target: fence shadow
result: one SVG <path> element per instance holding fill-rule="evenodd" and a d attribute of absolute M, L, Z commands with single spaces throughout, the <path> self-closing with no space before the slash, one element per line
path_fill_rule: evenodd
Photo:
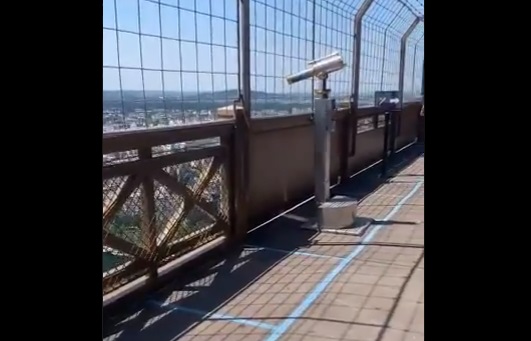
<path fill-rule="evenodd" d="M 133 306 L 124 307 L 121 311 L 112 316 L 105 316 L 103 323 L 104 340 L 134 341 L 138 340 L 161 341 L 175 340 L 191 329 L 194 325 L 208 318 L 207 313 L 219 313 L 221 309 L 227 310 L 227 303 L 248 287 L 270 272 L 279 263 L 287 258 L 289 254 L 270 252 L 259 249 L 248 250 L 242 247 L 234 250 L 212 265 L 198 268 L 190 272 L 185 276 L 171 282 L 161 290 L 147 297 Z M 317 232 L 297 228 L 307 220 L 312 219 L 316 213 L 313 201 L 294 209 L 289 215 L 282 216 L 260 229 L 249 234 L 247 242 L 256 245 L 266 245 L 288 251 L 294 251 L 311 244 Z M 333 195 L 350 195 L 362 199 L 384 184 L 387 180 L 379 177 L 380 168 L 376 166 L 351 179 L 347 183 L 332 190 Z M 423 153 L 423 147 L 415 145 L 398 153 L 391 167 L 390 175 L 404 169 Z M 241 301 L 237 310 L 242 311 L 257 303 L 250 301 Z M 221 328 L 214 333 L 220 337 L 231 333 L 230 328 Z M 275 281 L 280 282 L 282 278 L 274 276 L 270 288 L 274 287 Z M 245 334 L 248 329 L 240 328 L 238 334 Z M 172 302 L 167 308 L 160 308 L 166 302 Z M 267 293 L 274 295 L 273 289 Z M 253 318 L 246 317 L 249 322 Z"/>
<path fill-rule="evenodd" d="M 313 244 L 313 238 L 316 234 L 312 231 L 301 229 L 300 226 L 306 222 L 315 218 L 316 208 L 314 202 L 310 201 L 287 214 L 276 219 L 272 222 L 268 226 L 249 235 L 250 242 L 254 245 L 264 245 L 289 251 L 296 251 L 300 248 L 309 246 Z M 411 164 L 420 156 L 424 153 L 424 148 L 418 145 L 414 145 L 396 154 L 393 162 L 388 169 L 388 176 L 385 178 L 380 177 L 381 167 L 377 165 L 350 179 L 345 183 L 335 188 L 331 192 L 331 196 L 338 195 L 350 196 L 356 198 L 361 201 L 382 186 L 388 183 L 388 180 Z M 395 222 L 394 223 L 405 224 L 416 224 L 416 222 Z M 376 221 L 375 224 L 381 224 L 381 221 Z M 390 220 L 387 224 L 393 223 Z"/>

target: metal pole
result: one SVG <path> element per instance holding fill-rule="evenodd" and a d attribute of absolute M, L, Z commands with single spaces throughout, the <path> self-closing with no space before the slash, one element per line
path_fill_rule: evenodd
<path fill-rule="evenodd" d="M 415 95 L 415 76 L 416 62 L 417 48 L 417 44 L 415 44 L 412 67 L 413 69 L 412 74 L 411 89 L 411 93 L 414 97 Z"/>
<path fill-rule="evenodd" d="M 416 84 L 415 77 L 417 73 L 416 70 L 417 53 L 418 47 L 419 42 L 423 39 L 424 35 L 424 33 L 422 33 L 422 34 L 415 44 L 414 56 L 413 67 L 412 93 L 415 95 L 416 95 L 416 91 L 415 93 L 416 88 Z"/>
<path fill-rule="evenodd" d="M 314 171 L 315 189 L 315 200 L 318 208 L 322 204 L 326 202 L 330 199 L 330 163 L 331 133 L 332 117 L 331 113 L 332 107 L 332 102 L 329 98 L 329 89 L 327 89 L 327 76 L 323 76 L 320 83 L 321 89 L 315 89 L 314 106 L 314 150 L 315 154 L 314 161 L 315 173 Z M 322 211 L 318 209 L 318 216 L 317 227 L 320 232 L 323 225 L 323 218 Z"/>
<path fill-rule="evenodd" d="M 250 65 L 250 11 L 249 0 L 237 0 L 239 9 L 239 60 L 239 84 L 241 88 L 241 103 L 236 103 L 234 110 L 235 118 L 235 125 L 234 138 L 232 142 L 232 154 L 233 158 L 232 167 L 233 171 L 231 185 L 235 186 L 229 190 L 234 190 L 233 198 L 234 202 L 232 208 L 234 212 L 231 213 L 234 219 L 234 224 L 231 228 L 231 236 L 233 239 L 240 240 L 244 238 L 248 230 L 248 204 L 250 200 L 249 189 L 250 185 L 249 168 L 250 140 L 251 106 Z"/>
<path fill-rule="evenodd" d="M 354 108 L 357 109 L 359 102 L 359 87 L 361 59 L 361 44 L 362 24 L 362 20 L 364 16 L 370 7 L 374 0 L 365 0 L 356 14 L 354 20 L 354 30 L 353 65 L 352 85 L 353 103 Z"/>
<path fill-rule="evenodd" d="M 394 111 L 394 110 L 389 113 L 390 117 L 390 131 L 388 139 L 389 139 L 389 159 L 391 163 L 393 161 L 396 147 L 396 141 L 398 133 L 398 123 L 399 125 L 398 119 L 400 112 L 398 111 Z"/>
<path fill-rule="evenodd" d="M 315 108 L 314 119 L 315 139 L 314 143 L 315 157 L 315 199 L 318 205 L 327 201 L 330 197 L 330 185 L 329 181 L 330 177 L 330 143 L 331 135 L 330 131 L 331 121 L 331 102 L 328 96 L 328 91 L 326 83 L 326 77 L 317 83 L 322 87 L 319 89 L 315 89 L 315 93 L 314 104 Z"/>
<path fill-rule="evenodd" d="M 404 86 L 405 64 L 407 44 L 407 40 L 420 21 L 420 17 L 416 17 L 415 19 L 404 34 L 401 39 L 400 56 L 399 82 L 399 88 L 400 104 L 403 105 L 403 94 Z"/>
<path fill-rule="evenodd" d="M 360 7 L 354 18 L 354 24 L 353 35 L 354 39 L 353 50 L 353 57 L 352 62 L 353 66 L 352 77 L 352 91 L 350 103 L 351 107 L 355 112 L 359 106 L 359 97 L 361 57 L 361 46 L 362 24 L 362 19 L 370 7 L 374 0 L 365 0 Z M 355 153 L 357 130 L 356 126 L 353 127 L 352 116 L 349 116 L 349 129 L 352 129 L 351 134 L 352 138 L 351 151 L 348 155 L 353 156 Z M 348 142 L 344 142 L 347 147 Z"/>
<path fill-rule="evenodd" d="M 248 120 L 251 116 L 251 81 L 250 72 L 251 68 L 250 53 L 250 0 L 240 0 L 240 37 L 241 41 L 240 50 L 240 57 L 241 63 L 240 78 L 242 89 L 242 95 L 245 114 Z"/>
<path fill-rule="evenodd" d="M 388 29 L 387 27 L 384 33 L 383 48 L 383 53 L 381 67 L 381 75 L 380 86 L 380 90 L 383 90 L 384 71 L 385 67 L 385 59 L 386 51 L 387 37 L 387 33 Z"/>
<path fill-rule="evenodd" d="M 421 96 L 423 97 L 423 104 L 424 102 L 424 61 L 423 59 L 423 63 L 422 78 L 421 92 Z"/>
<path fill-rule="evenodd" d="M 389 112 L 385 112 L 384 117 L 385 121 L 384 122 L 384 141 L 382 159 L 382 163 L 381 178 L 385 178 L 387 174 L 387 166 L 389 142 L 390 120 L 390 114 Z"/>

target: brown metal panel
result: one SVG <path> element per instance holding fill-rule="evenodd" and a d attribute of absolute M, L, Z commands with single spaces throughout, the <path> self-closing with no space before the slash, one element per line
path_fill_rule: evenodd
<path fill-rule="evenodd" d="M 418 133 L 417 131 L 419 115 L 421 108 L 421 104 L 417 102 L 412 103 L 407 103 L 404 108 L 401 114 L 400 126 L 400 130 L 401 134 L 397 139 L 397 143 L 396 148 L 399 149 L 413 142 L 417 137 Z"/>
<path fill-rule="evenodd" d="M 359 134 L 357 136 L 356 152 L 355 156 L 349 159 L 349 172 L 352 174 L 362 169 L 379 160 L 383 152 L 383 139 L 384 131 L 382 127 L 377 129 L 373 129 Z"/>
<path fill-rule="evenodd" d="M 313 132 L 312 125 L 295 127 L 291 129 L 285 129 L 254 134 L 250 149 L 250 211 L 253 216 L 259 216 L 281 208 L 301 193 L 311 193 L 313 186 Z"/>

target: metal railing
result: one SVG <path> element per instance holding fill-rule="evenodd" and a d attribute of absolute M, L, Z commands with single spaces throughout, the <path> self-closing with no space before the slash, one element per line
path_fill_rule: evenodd
<path fill-rule="evenodd" d="M 348 66 L 330 78 L 329 84 L 339 107 L 334 116 L 336 128 L 333 134 L 331 172 L 333 183 L 379 159 L 383 149 L 383 113 L 372 107 L 374 90 L 401 90 L 406 104 L 399 117 L 396 143 L 399 147 L 415 141 L 419 128 L 419 98 L 422 87 L 424 51 L 423 1 L 411 0 L 103 0 L 103 9 L 103 125 L 103 297 L 141 278 L 156 280 L 162 266 L 220 237 L 241 238 L 251 225 L 290 203 L 309 195 L 312 187 L 311 115 L 312 109 L 312 81 L 287 86 L 284 76 L 304 67 L 308 60 L 336 51 L 342 54 Z"/>
<path fill-rule="evenodd" d="M 215 123 L 208 125 L 168 128 L 164 131 L 127 132 L 105 135 L 103 141 L 103 249 L 103 293 L 107 294 L 122 285 L 147 274 L 153 278 L 157 276 L 157 269 L 172 260 L 224 234 L 230 234 L 230 215 L 231 209 L 229 169 L 229 146 L 226 142 L 232 133 L 231 125 L 226 123 Z"/>

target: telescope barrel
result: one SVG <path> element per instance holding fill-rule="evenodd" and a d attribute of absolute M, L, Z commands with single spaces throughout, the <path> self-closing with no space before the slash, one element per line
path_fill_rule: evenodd
<path fill-rule="evenodd" d="M 313 68 L 310 68 L 289 76 L 288 75 L 287 80 L 288 84 L 292 84 L 312 77 L 313 75 Z"/>
<path fill-rule="evenodd" d="M 327 74 L 336 71 L 341 70 L 345 65 L 341 56 L 336 53 L 311 63 L 309 68 L 289 76 L 286 78 L 289 85 L 321 74 Z"/>

